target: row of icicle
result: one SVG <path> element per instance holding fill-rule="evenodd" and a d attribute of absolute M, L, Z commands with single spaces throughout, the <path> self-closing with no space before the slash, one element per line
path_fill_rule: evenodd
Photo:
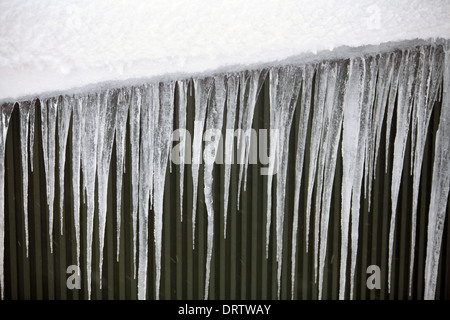
<path fill-rule="evenodd" d="M 72 119 L 71 160 L 74 210 L 78 266 L 80 261 L 80 186 L 87 209 L 87 250 L 86 255 L 89 298 L 91 293 L 91 273 L 94 209 L 98 209 L 100 258 L 103 252 L 107 209 L 107 187 L 113 143 L 116 142 L 117 236 L 117 259 L 119 259 L 121 196 L 128 120 L 131 146 L 132 222 L 133 226 L 134 264 L 137 269 L 139 299 L 146 299 L 149 209 L 153 208 L 156 274 L 156 296 L 158 300 L 160 285 L 164 182 L 172 144 L 172 131 L 177 128 L 186 128 L 186 110 L 189 85 L 193 86 L 195 95 L 195 124 L 192 148 L 193 207 L 192 212 L 194 236 L 202 139 L 198 133 L 211 129 L 251 129 L 256 101 L 263 83 L 268 76 L 270 97 L 270 129 L 278 129 L 278 134 L 269 136 L 269 158 L 278 157 L 276 175 L 268 175 L 267 196 L 266 256 L 271 225 L 271 213 L 275 214 L 278 297 L 280 289 L 288 152 L 296 152 L 295 167 L 296 178 L 294 195 L 293 221 L 291 263 L 291 288 L 293 297 L 294 290 L 300 202 L 306 202 L 306 239 L 308 243 L 310 222 L 314 224 L 314 243 L 305 245 L 314 251 L 314 279 L 319 281 L 319 299 L 322 295 L 331 198 L 339 142 L 342 138 L 343 173 L 341 191 L 341 226 L 340 299 L 345 298 L 348 250 L 350 246 L 350 298 L 353 294 L 358 238 L 361 191 L 370 201 L 372 184 L 380 144 L 382 125 L 386 120 L 388 142 L 394 111 L 397 111 L 393 161 L 391 196 L 392 202 L 389 238 L 389 288 L 392 265 L 396 209 L 407 139 L 410 133 L 413 183 L 410 271 L 410 294 L 413 273 L 418 193 L 425 142 L 434 102 L 442 98 L 442 108 L 439 127 L 436 138 L 430 206 L 429 210 L 425 281 L 425 298 L 434 299 L 438 264 L 450 181 L 450 53 L 439 46 L 427 46 L 367 57 L 297 66 L 287 66 L 188 80 L 149 84 L 80 95 L 40 99 L 42 140 L 49 222 L 50 246 L 52 250 L 55 189 L 55 170 L 59 172 L 61 234 L 63 215 L 65 158 L 70 124 Z M 26 250 L 28 256 L 28 169 L 33 170 L 33 148 L 35 132 L 36 100 L 19 102 Z M 5 144 L 9 121 L 15 103 L 8 103 L 1 106 L 0 141 L 0 243 L 0 267 L 2 298 L 4 294 L 4 206 Z M 208 298 L 210 264 L 213 246 L 214 215 L 213 196 L 213 165 L 204 163 L 204 191 L 207 214 L 207 253 L 204 298 Z M 238 197 L 246 184 L 249 152 L 249 135 L 239 140 L 245 146 L 237 156 L 240 160 Z M 231 167 L 230 161 L 225 161 L 224 191 L 224 237 L 226 230 Z M 289 150 L 289 139 L 294 113 L 297 108 L 300 114 L 296 150 Z M 184 135 L 180 139 L 180 200 L 183 192 L 185 140 Z M 304 166 L 309 166 L 306 199 L 300 198 L 300 185 Z M 309 163 L 304 162 L 308 122 L 312 122 L 309 145 Z M 215 159 L 220 142 L 216 139 L 205 142 Z M 226 138 L 224 154 L 228 157 L 233 153 L 233 138 Z M 276 179 L 276 208 L 272 208 L 272 179 Z M 94 199 L 96 177 L 98 181 L 98 200 Z M 174 123 L 174 112 L 178 113 L 178 123 Z M 102 259 L 100 259 L 100 280 L 102 271 Z M 386 158 L 390 148 L 386 142 Z M 55 168 L 57 154 L 59 167 Z"/>

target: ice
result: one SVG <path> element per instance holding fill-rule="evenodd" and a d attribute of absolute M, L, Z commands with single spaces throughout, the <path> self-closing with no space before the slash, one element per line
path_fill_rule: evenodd
<path fill-rule="evenodd" d="M 424 46 L 371 56 L 355 56 L 345 59 L 296 65 L 278 65 L 269 68 L 190 79 L 149 83 L 82 94 L 41 98 L 41 124 L 42 150 L 49 220 L 49 246 L 53 251 L 53 227 L 55 191 L 58 186 L 61 235 L 67 215 L 64 210 L 69 197 L 63 192 L 72 188 L 77 265 L 80 265 L 81 243 L 86 245 L 86 273 L 89 299 L 93 281 L 101 287 L 104 243 L 108 210 L 107 196 L 113 146 L 116 145 L 115 200 L 117 229 L 113 231 L 117 240 L 116 260 L 120 260 L 121 227 L 125 213 L 131 215 L 133 251 L 133 276 L 137 278 L 139 299 L 146 299 L 150 257 L 154 254 L 155 298 L 159 300 L 162 269 L 163 223 L 165 188 L 172 144 L 175 127 L 180 130 L 179 154 L 180 158 L 179 195 L 169 195 L 179 200 L 180 220 L 183 221 L 183 202 L 185 163 L 192 159 L 192 191 L 193 196 L 192 221 L 194 248 L 197 205 L 199 185 L 203 184 L 207 223 L 205 268 L 204 281 L 204 298 L 208 300 L 211 281 L 211 267 L 214 244 L 216 198 L 214 192 L 214 167 L 224 151 L 224 175 L 218 180 L 224 190 L 224 202 L 219 205 L 224 211 L 223 234 L 226 238 L 232 162 L 236 156 L 238 163 L 238 212 L 241 186 L 245 192 L 248 164 L 254 161 L 252 127 L 257 99 L 268 72 L 269 124 L 269 159 L 266 190 L 267 200 L 265 246 L 267 258 L 271 231 L 275 236 L 277 296 L 281 298 L 282 270 L 291 271 L 291 297 L 296 298 L 297 246 L 301 221 L 300 208 L 305 207 L 305 237 L 307 250 L 313 240 L 312 271 L 319 299 L 330 297 L 324 288 L 331 208 L 338 153 L 342 155 L 342 183 L 337 196 L 341 196 L 339 271 L 339 298 L 355 298 L 361 197 L 363 191 L 369 208 L 380 146 L 385 143 L 392 175 L 388 254 L 388 284 L 390 290 L 393 267 L 397 204 L 403 175 L 411 174 L 413 179 L 411 201 L 411 236 L 409 264 L 409 292 L 411 296 L 415 260 L 416 232 L 422 165 L 434 105 L 442 100 L 439 128 L 432 138 L 434 148 L 425 273 L 425 299 L 434 299 L 450 181 L 449 49 L 447 44 L 444 50 L 439 46 Z M 36 100 L 19 101 L 19 127 L 25 243 L 28 256 L 28 189 L 29 169 L 33 170 Z M 0 205 L 5 206 L 5 142 L 8 124 L 14 104 L 2 105 L 0 140 Z M 125 212 L 123 206 L 123 176 L 126 158 L 130 158 L 130 212 Z M 193 142 L 187 134 L 187 88 L 195 95 Z M 4 295 L 4 256 L 5 218 L 2 210 L 0 217 L 1 290 Z M 407 168 L 405 152 L 411 137 L 411 173 Z M 92 264 L 94 243 L 99 246 L 98 266 Z M 65 176 L 66 155 L 70 156 L 71 177 Z M 291 238 L 286 239 L 284 224 L 292 222 Z M 289 150 L 291 134 L 295 135 L 295 150 Z M 291 250 L 290 267 L 285 266 L 287 249 Z M 86 226 L 86 239 L 80 239 L 82 225 Z M 154 246 L 149 247 L 149 232 L 153 232 Z M 131 154 L 126 156 L 128 136 Z M 381 139 L 387 126 L 386 143 Z M 291 241 L 291 247 L 286 248 L 284 241 Z M 288 177 L 288 168 L 296 171 Z M 289 181 L 293 181 L 293 190 L 289 189 Z M 236 140 L 237 154 L 233 155 Z M 98 234 L 98 243 L 92 237 Z M 55 164 L 58 168 L 57 182 Z"/>
<path fill-rule="evenodd" d="M 325 95 L 327 87 L 327 81 L 329 70 L 329 65 L 325 63 L 321 63 L 318 67 L 315 80 L 315 93 L 313 111 L 313 115 L 311 131 L 311 137 L 309 149 L 310 153 L 310 160 L 308 165 L 309 169 L 307 188 L 307 198 L 306 221 L 305 223 L 306 227 L 305 237 L 306 241 L 306 249 L 308 252 L 309 246 L 309 236 L 311 213 L 311 207 L 313 188 L 316 177 L 318 154 L 321 143 L 321 139 L 324 116 L 324 107 Z"/>
<path fill-rule="evenodd" d="M 153 170 L 153 125 L 154 121 L 153 117 L 157 117 L 156 111 L 159 104 L 159 97 L 158 88 L 155 84 L 143 85 L 142 92 L 141 117 L 141 125 L 140 123 L 141 134 L 139 180 L 139 211 L 138 228 L 139 240 L 138 287 L 138 299 L 142 300 L 146 298 L 147 269 L 148 245 L 148 235 L 149 205 L 152 190 Z"/>
<path fill-rule="evenodd" d="M 348 85 L 344 96 L 343 117 L 342 149 L 343 167 L 341 194 L 342 201 L 341 218 L 341 248 L 340 271 L 339 299 L 344 299 L 345 295 L 347 256 L 352 193 L 356 191 L 353 184 L 355 180 L 355 169 L 357 161 L 357 154 L 360 149 L 358 142 L 360 131 L 362 99 L 365 71 L 365 63 L 359 58 L 350 60 Z"/>
<path fill-rule="evenodd" d="M 285 205 L 286 179 L 289 149 L 289 138 L 293 115 L 297 105 L 297 100 L 303 75 L 302 68 L 289 66 L 285 68 L 276 68 L 270 69 L 270 87 L 269 91 L 270 97 L 270 125 L 271 133 L 278 129 L 278 134 L 270 135 L 270 148 L 272 155 L 280 154 L 274 165 L 278 165 L 276 179 L 277 179 L 276 198 L 276 234 L 277 260 L 278 266 L 277 270 L 278 292 L 278 298 L 280 298 L 281 282 L 281 275 L 283 244 L 283 240 Z M 268 187 L 267 191 L 270 195 L 273 175 L 268 174 Z M 268 211 L 271 210 L 271 198 L 268 197 Z M 269 247 L 266 243 L 266 252 Z"/>
<path fill-rule="evenodd" d="M 328 229 L 331 199 L 338 147 L 341 134 L 343 110 L 343 101 L 347 77 L 347 64 L 342 61 L 333 65 L 330 73 L 325 104 L 325 114 L 328 116 L 325 118 L 324 143 L 320 152 L 319 159 L 319 180 L 323 176 L 323 192 L 321 202 L 320 233 L 319 261 L 319 283 L 318 298 L 322 299 L 323 289 L 324 268 L 328 238 Z M 320 203 L 320 192 L 317 197 L 316 205 Z M 320 225 L 316 224 L 316 233 Z M 318 190 L 322 190 L 320 186 Z"/>
<path fill-rule="evenodd" d="M 429 124 L 435 101 L 437 97 L 437 92 L 441 79 L 442 70 L 440 68 L 443 62 L 442 55 L 432 47 L 428 48 L 421 48 L 420 52 L 419 69 L 420 78 L 416 83 L 413 110 L 415 110 L 413 120 L 416 124 L 416 130 L 412 133 L 412 137 L 416 136 L 415 148 L 411 148 L 414 157 L 412 157 L 413 165 L 410 167 L 413 172 L 413 198 L 411 234 L 411 245 L 409 287 L 409 296 L 412 292 L 412 279 L 414 267 L 417 213 L 419 190 L 423 158 L 427 133 Z"/>
<path fill-rule="evenodd" d="M 91 299 L 92 259 L 93 231 L 95 205 L 95 187 L 97 163 L 97 155 L 99 123 L 99 114 L 102 93 L 97 93 L 95 94 L 89 94 L 87 98 L 87 103 L 82 105 L 82 111 L 81 109 L 82 119 L 81 144 L 81 151 L 83 182 L 83 190 L 85 197 L 87 206 L 86 237 L 86 264 L 87 274 L 88 298 Z"/>
<path fill-rule="evenodd" d="M 49 213 L 49 240 L 51 252 L 53 252 L 53 230 L 54 208 L 55 182 L 55 156 L 56 148 L 55 150 L 56 126 L 56 119 L 59 101 L 58 103 L 59 98 L 52 98 L 50 99 L 41 101 L 41 121 L 42 139 L 43 151 L 44 165 L 46 181 L 47 201 Z"/>
<path fill-rule="evenodd" d="M 125 143 L 127 125 L 128 113 L 130 104 L 131 88 L 122 88 L 118 94 L 118 98 L 116 116 L 115 138 L 116 146 L 116 205 L 117 237 L 117 261 L 119 261 L 120 249 L 121 216 L 122 184 L 122 178 L 125 167 L 124 161 L 126 152 Z"/>
<path fill-rule="evenodd" d="M 399 78 L 397 112 L 396 134 L 394 144 L 394 155 L 392 173 L 391 196 L 392 205 L 391 210 L 391 217 L 389 233 L 389 248 L 388 271 L 388 287 L 390 291 L 390 285 L 392 266 L 394 239 L 396 220 L 397 203 L 400 186 L 406 145 L 410 124 L 412 104 L 412 91 L 415 74 L 416 64 L 416 51 L 407 51 L 403 52 L 402 60 L 399 72 Z"/>
<path fill-rule="evenodd" d="M 207 210 L 207 249 L 206 266 L 205 283 L 204 296 L 205 300 L 208 298 L 210 273 L 210 267 L 213 245 L 214 226 L 213 183 L 213 172 L 214 164 L 217 154 L 222 130 L 226 92 L 224 77 L 218 76 L 214 78 L 214 85 L 212 93 L 212 97 L 207 110 L 206 127 L 205 144 L 204 157 L 205 161 L 204 168 L 204 188 L 205 202 Z"/>
<path fill-rule="evenodd" d="M 5 237 L 5 212 L 3 208 L 5 207 L 4 183 L 5 181 L 5 160 L 6 138 L 8 130 L 9 122 L 14 107 L 14 103 L 6 103 L 1 106 L 0 110 L 1 114 L 0 125 L 0 209 L 0 272 L 0 276 L 1 298 L 4 299 L 5 284 L 4 277 L 4 267 Z"/>
<path fill-rule="evenodd" d="M 435 299 L 440 252 L 441 248 L 449 194 L 450 188 L 450 88 L 450 43 L 447 42 L 444 49 L 445 51 L 443 76 L 442 105 L 439 127 L 436 134 L 435 153 L 433 165 L 433 170 L 431 194 L 428 221 L 428 227 L 426 257 L 425 272 L 425 286 L 424 299 Z"/>
<path fill-rule="evenodd" d="M 60 201 L 60 230 L 62 236 L 64 227 L 63 220 L 64 222 L 64 179 L 66 155 L 66 149 L 69 127 L 72 110 L 74 102 L 73 97 L 67 96 L 63 96 L 62 99 L 62 104 L 58 111 L 57 115 L 58 127 L 58 149 L 59 179 Z"/>
<path fill-rule="evenodd" d="M 30 115 L 31 109 L 34 109 L 34 104 L 32 105 L 31 101 L 26 101 L 19 104 L 20 122 L 20 135 L 21 153 L 22 175 L 23 209 L 24 218 L 25 236 L 25 242 L 26 252 L 27 258 L 29 251 L 29 241 L 28 218 L 28 171 L 28 149 L 29 127 Z"/>
<path fill-rule="evenodd" d="M 174 113 L 174 94 L 175 82 L 159 83 L 159 96 L 155 103 L 155 107 L 160 110 L 153 115 L 158 114 L 158 118 L 155 118 L 154 127 L 154 146 L 153 151 L 154 155 L 153 159 L 154 163 L 154 202 L 153 206 L 154 210 L 154 227 L 155 249 L 156 279 L 156 299 L 159 299 L 159 294 L 161 271 L 162 230 L 163 226 L 163 204 L 165 179 L 170 149 L 172 144 L 171 138 L 173 129 Z"/>
<path fill-rule="evenodd" d="M 118 98 L 119 93 L 117 89 L 113 90 L 107 91 L 101 96 L 98 130 L 98 142 L 97 158 L 98 196 L 99 238 L 99 265 L 100 287 L 102 289 L 102 277 L 103 255 L 107 209 L 107 201 L 108 181 L 112 149 L 114 138 Z"/>
<path fill-rule="evenodd" d="M 296 253 L 298 233 L 298 214 L 300 198 L 300 190 L 303 170 L 303 166 L 307 131 L 311 103 L 312 85 L 313 77 L 315 70 L 315 66 L 309 65 L 304 67 L 303 74 L 300 107 L 300 114 L 299 127 L 297 137 L 296 162 L 295 165 L 295 183 L 294 200 L 293 219 L 292 240 L 291 263 L 291 296 L 294 300 L 294 291 L 296 275 Z"/>
<path fill-rule="evenodd" d="M 364 76 L 364 84 L 361 88 L 362 92 L 362 103 L 360 115 L 359 136 L 358 136 L 356 157 L 353 170 L 354 171 L 353 180 L 352 196 L 351 219 L 351 257 L 350 280 L 350 299 L 353 299 L 354 295 L 356 262 L 357 258 L 359 233 L 360 203 L 363 178 L 367 180 L 367 175 L 372 176 L 372 172 L 367 172 L 367 162 L 371 160 L 369 155 L 371 152 L 369 145 L 370 141 L 369 136 L 372 112 L 374 103 L 374 97 L 376 82 L 377 70 L 376 59 L 367 58 L 363 60 Z M 365 176 L 363 177 L 364 162 L 366 162 L 366 167 Z M 345 286 L 341 289 L 345 290 Z"/>
<path fill-rule="evenodd" d="M 32 105 L 29 115 L 29 121 L 28 126 L 29 124 L 29 149 L 31 170 L 33 173 L 33 159 L 34 159 L 33 155 L 34 145 L 35 125 L 36 104 L 37 100 L 33 99 L 31 103 Z"/>
<path fill-rule="evenodd" d="M 227 75 L 227 87 L 226 110 L 226 122 L 225 149 L 224 154 L 225 158 L 224 165 L 224 224 L 224 238 L 226 238 L 227 215 L 228 209 L 229 190 L 230 186 L 231 172 L 231 166 L 233 158 L 233 147 L 234 131 L 236 120 L 236 114 L 237 100 L 239 84 L 239 74 Z"/>
<path fill-rule="evenodd" d="M 318 154 L 317 165 L 317 182 L 315 204 L 314 235 L 314 279 L 317 284 L 317 276 L 322 276 L 319 267 L 319 244 L 327 240 L 327 234 L 323 234 L 321 230 L 328 223 L 328 212 L 323 212 L 322 201 L 326 197 L 321 195 L 324 193 L 323 187 L 324 181 L 324 173 L 326 170 L 326 161 L 329 148 L 330 138 L 329 129 L 332 116 L 334 96 L 335 87 L 337 75 L 337 63 L 328 64 L 329 72 L 328 71 L 326 90 L 324 94 L 324 103 L 323 124 L 320 140 L 320 150 Z M 321 295 L 321 282 L 319 278 L 319 298 Z"/>
<path fill-rule="evenodd" d="M 178 95 L 178 103 L 177 107 L 178 111 L 178 129 L 186 129 L 186 125 L 187 91 L 188 81 L 177 81 Z M 180 138 L 180 155 L 179 153 L 180 161 L 180 179 L 179 181 L 180 185 L 180 220 L 183 221 L 183 204 L 184 182 L 185 153 L 186 137 L 185 132 Z"/>
<path fill-rule="evenodd" d="M 196 216 L 197 205 L 198 183 L 198 177 L 199 167 L 202 160 L 201 157 L 203 129 L 205 121 L 207 105 L 212 86 L 213 78 L 209 77 L 204 79 L 194 79 L 195 105 L 195 112 L 194 133 L 192 147 L 192 165 L 193 195 L 192 223 L 193 229 L 193 248 L 195 248 L 195 238 Z"/>
<path fill-rule="evenodd" d="M 377 169 L 378 154 L 381 138 L 382 127 L 384 119 L 389 91 L 393 75 L 395 55 L 395 53 L 388 54 L 382 54 L 378 61 L 378 77 L 375 96 L 375 102 L 374 106 L 371 130 L 369 132 L 369 142 L 372 146 L 370 154 L 369 167 L 369 177 L 370 181 L 368 183 L 370 188 L 373 177 L 376 167 Z"/>
<path fill-rule="evenodd" d="M 136 277 L 136 272 L 137 266 L 136 262 L 137 250 L 137 234 L 138 232 L 137 221 L 139 205 L 139 183 L 140 179 L 139 168 L 140 144 L 140 118 L 142 99 L 141 89 L 138 86 L 132 89 L 130 112 L 130 133 L 131 155 L 131 177 L 132 199 L 132 219 L 133 241 L 133 276 Z"/>
<path fill-rule="evenodd" d="M 80 245 L 81 247 L 80 238 L 80 207 L 81 203 L 80 190 L 80 177 L 81 145 L 82 130 L 84 130 L 83 110 L 87 101 L 86 97 L 77 97 L 73 106 L 72 135 L 72 184 L 74 204 L 74 221 L 76 240 L 76 249 L 77 265 L 80 266 Z"/>
<path fill-rule="evenodd" d="M 251 135 L 247 134 L 252 127 L 254 111 L 257 97 L 268 72 L 265 68 L 261 70 L 254 70 L 246 72 L 242 72 L 240 76 L 240 99 L 238 119 L 238 123 L 237 128 L 243 130 L 238 132 L 238 142 L 239 146 L 237 150 L 241 153 L 237 155 L 239 165 L 240 163 L 237 200 L 237 207 L 240 208 L 240 195 L 242 183 L 242 179 L 244 176 L 244 191 L 246 188 L 247 170 L 248 164 L 249 152 L 251 141 Z M 244 133 L 243 137 L 240 133 Z"/>
<path fill-rule="evenodd" d="M 393 59 L 393 71 L 392 80 L 390 84 L 387 115 L 386 136 L 386 157 L 385 162 L 387 165 L 389 157 L 390 139 L 390 130 L 391 132 L 393 114 L 396 100 L 397 100 L 397 92 L 399 84 L 399 78 L 401 71 L 401 64 L 403 53 L 399 52 L 395 52 Z M 388 167 L 386 164 L 385 171 L 387 174 Z"/>

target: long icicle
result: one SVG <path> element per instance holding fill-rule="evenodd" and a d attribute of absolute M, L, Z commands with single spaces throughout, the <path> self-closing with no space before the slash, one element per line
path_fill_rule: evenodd
<path fill-rule="evenodd" d="M 30 114 L 31 110 L 34 106 L 30 101 L 26 101 L 19 104 L 20 122 L 20 135 L 21 153 L 22 175 L 22 182 L 23 204 L 24 223 L 25 231 L 25 239 L 26 255 L 28 258 L 29 250 L 28 209 L 28 155 L 28 140 Z"/>
<path fill-rule="evenodd" d="M 302 85 L 300 111 L 299 127 L 297 137 L 296 161 L 295 166 L 295 183 L 294 200 L 293 219 L 292 240 L 291 263 L 291 299 L 295 298 L 294 290 L 296 277 L 296 253 L 298 233 L 298 222 L 300 195 L 300 190 L 304 163 L 304 158 L 308 125 L 312 95 L 313 78 L 315 70 L 314 66 L 308 65 L 304 67 L 304 73 Z"/>
<path fill-rule="evenodd" d="M 443 89 L 441 114 L 439 127 L 436 134 L 435 153 L 433 167 L 433 171 L 431 195 L 428 220 L 428 227 L 426 257 L 425 272 L 425 288 L 424 299 L 435 299 L 436 287 L 439 263 L 440 251 L 444 229 L 444 224 L 446 216 L 446 210 L 450 189 L 450 43 L 447 42 L 444 48 L 445 52 L 443 78 Z"/>
<path fill-rule="evenodd" d="M 14 107 L 14 103 L 5 103 L 0 108 L 0 174 L 0 239 L 0 279 L 1 295 L 1 299 L 4 299 L 5 284 L 4 277 L 4 263 L 5 241 L 5 212 L 3 208 L 5 207 L 4 183 L 5 181 L 5 159 L 6 139 L 10 118 Z"/>
<path fill-rule="evenodd" d="M 206 270 L 205 278 L 204 299 L 208 298 L 209 289 L 210 269 L 211 259 L 213 246 L 214 224 L 213 186 L 213 174 L 214 164 L 217 154 L 222 130 L 224 110 L 226 95 L 225 83 L 223 77 L 214 77 L 214 83 L 213 94 L 207 112 L 205 138 L 205 143 L 204 158 L 205 162 L 204 169 L 204 188 L 205 202 L 207 210 L 207 247 Z"/>

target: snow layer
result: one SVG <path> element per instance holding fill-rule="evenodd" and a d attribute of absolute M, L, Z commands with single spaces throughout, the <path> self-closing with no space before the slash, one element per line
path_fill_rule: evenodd
<path fill-rule="evenodd" d="M 63 91 L 107 82 L 126 81 L 131 79 L 180 76 L 188 74 L 210 72 L 245 65 L 262 64 L 281 60 L 304 53 L 311 54 L 344 46 L 354 47 L 406 40 L 442 38 L 450 38 L 450 2 L 445 0 L 413 1 L 370 0 L 348 1 L 317 0 L 313 1 L 286 0 L 282 1 L 235 0 L 210 2 L 205 0 L 178 1 L 161 1 L 119 0 L 114 2 L 103 0 L 94 1 L 56 0 L 28 1 L 22 0 L 12 1 L 0 0 L 0 100 L 10 100 Z"/>

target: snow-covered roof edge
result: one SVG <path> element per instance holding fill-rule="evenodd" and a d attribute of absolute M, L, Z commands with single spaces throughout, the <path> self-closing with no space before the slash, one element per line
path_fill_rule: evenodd
<path fill-rule="evenodd" d="M 202 72 L 196 72 L 190 73 L 186 72 L 170 73 L 152 77 L 144 77 L 121 80 L 116 80 L 96 82 L 86 85 L 69 88 L 61 90 L 49 90 L 15 97 L 13 96 L 0 98 L 0 104 L 11 102 L 17 102 L 39 98 L 47 98 L 67 94 L 87 94 L 87 93 L 106 89 L 140 85 L 146 83 L 166 81 L 173 81 L 191 78 L 211 76 L 257 69 L 294 64 L 299 65 L 329 60 L 345 59 L 362 56 L 372 56 L 390 51 L 410 49 L 422 45 L 442 45 L 450 41 L 446 39 L 439 38 L 425 40 L 421 39 L 409 40 L 397 42 L 389 42 L 378 45 L 369 45 L 357 47 L 342 46 L 333 50 L 325 50 L 315 54 L 311 53 L 305 53 L 293 56 L 286 59 L 261 63 L 257 63 L 246 65 L 232 65 Z M 71 75 L 70 78 L 83 78 L 90 75 L 95 77 L 95 72 L 90 71 L 85 74 Z M 28 80 L 35 78 L 35 81 L 39 81 L 38 74 L 30 74 Z M 55 83 L 61 75 L 46 74 L 46 77 L 55 77 Z M 146 67 L 141 62 L 140 67 Z"/>

